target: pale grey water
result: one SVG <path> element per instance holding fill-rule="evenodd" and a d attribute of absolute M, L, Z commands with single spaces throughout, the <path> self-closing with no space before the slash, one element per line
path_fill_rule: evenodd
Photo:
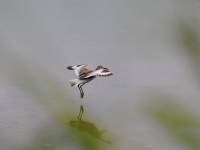
<path fill-rule="evenodd" d="M 173 96 L 177 101 L 180 100 L 195 112 L 199 113 L 199 105 L 196 105 L 197 100 L 200 96 L 198 90 L 198 85 L 193 77 L 194 75 L 190 69 L 189 61 L 185 55 L 180 52 L 182 48 L 174 44 L 176 39 L 173 27 L 178 16 L 185 14 L 185 10 L 191 15 L 197 16 L 200 4 L 196 1 L 164 1 L 157 0 L 149 1 L 145 0 L 125 1 L 61 1 L 24 1 L 1 1 L 0 4 L 0 48 L 8 52 L 14 51 L 25 59 L 40 65 L 46 69 L 59 80 L 75 100 L 75 102 L 72 106 L 78 113 L 80 104 L 84 106 L 85 110 L 84 117 L 89 117 L 103 122 L 102 128 L 107 128 L 109 132 L 106 137 L 109 138 L 109 133 L 115 137 L 115 143 L 107 149 L 123 149 L 128 150 L 139 145 L 141 149 L 170 150 L 185 149 L 182 146 L 171 140 L 162 127 L 143 114 L 140 109 L 144 104 L 144 95 L 153 92 L 162 92 Z M 1 61 L 1 67 L 0 102 L 0 118 L 1 122 L 0 127 L 0 149 L 14 149 L 10 143 L 21 144 L 27 143 L 35 129 L 42 127 L 52 122 L 52 117 L 48 110 L 35 99 L 31 97 L 20 89 L 10 81 L 7 75 L 10 71 L 6 68 L 8 61 Z M 80 100 L 78 88 L 70 88 L 68 80 L 76 78 L 75 73 L 65 69 L 69 65 L 83 64 L 89 64 L 92 70 L 98 65 L 102 65 L 110 69 L 114 75 L 107 78 L 98 78 L 83 87 L 85 94 L 84 98 Z M 6 60 L 2 52 L 1 60 Z M 199 21 L 194 21 L 194 25 L 198 25 Z"/>

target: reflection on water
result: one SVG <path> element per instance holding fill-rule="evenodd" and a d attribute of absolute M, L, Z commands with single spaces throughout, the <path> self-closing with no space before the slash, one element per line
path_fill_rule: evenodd
<path fill-rule="evenodd" d="M 69 123 L 70 126 L 75 128 L 82 132 L 86 132 L 93 136 L 94 137 L 99 139 L 109 144 L 111 144 L 111 141 L 103 139 L 101 136 L 102 134 L 107 132 L 107 130 L 100 131 L 95 124 L 87 121 L 83 121 L 82 118 L 82 117 L 84 110 L 82 104 L 80 107 L 80 111 L 77 118 L 78 119 L 77 121 L 71 120 Z"/>

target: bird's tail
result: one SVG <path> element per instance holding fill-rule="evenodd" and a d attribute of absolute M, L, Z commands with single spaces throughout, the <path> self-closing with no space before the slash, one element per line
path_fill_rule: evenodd
<path fill-rule="evenodd" d="M 70 85 L 73 86 L 77 86 L 80 82 L 80 80 L 78 79 L 73 79 L 69 81 Z"/>

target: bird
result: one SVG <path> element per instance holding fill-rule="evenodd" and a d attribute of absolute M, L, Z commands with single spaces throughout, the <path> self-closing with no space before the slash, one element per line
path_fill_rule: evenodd
<path fill-rule="evenodd" d="M 80 65 L 72 66 L 68 66 L 67 69 L 70 70 L 74 70 L 76 75 L 78 76 L 78 79 L 73 79 L 69 81 L 69 82 L 72 87 L 77 86 L 78 86 L 78 87 L 80 91 L 80 97 L 83 98 L 84 94 L 83 89 L 82 91 L 82 86 L 87 83 L 95 79 L 97 76 L 104 77 L 113 75 L 109 70 L 108 68 L 104 68 L 103 66 L 99 65 L 95 70 L 91 70 L 89 69 L 87 64 L 82 64 Z"/>

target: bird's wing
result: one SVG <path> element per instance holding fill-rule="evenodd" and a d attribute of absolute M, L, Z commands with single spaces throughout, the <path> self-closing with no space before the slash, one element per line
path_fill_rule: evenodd
<path fill-rule="evenodd" d="M 102 69 L 98 70 L 96 70 L 88 72 L 83 78 L 88 78 L 92 76 L 95 76 L 99 74 L 104 70 Z"/>
<path fill-rule="evenodd" d="M 97 74 L 97 76 L 106 77 L 104 76 L 109 76 L 114 75 L 107 69 L 105 70 L 104 70 L 100 73 Z"/>
<path fill-rule="evenodd" d="M 74 70 L 76 75 L 79 76 L 79 73 L 82 68 L 84 68 L 84 65 L 77 65 L 75 66 L 68 66 L 67 69 L 70 70 Z"/>
<path fill-rule="evenodd" d="M 81 65 L 83 66 L 80 66 L 75 69 L 75 73 L 78 77 L 86 70 L 85 65 Z"/>
<path fill-rule="evenodd" d="M 79 80 L 80 79 L 86 78 L 84 77 L 86 76 L 91 72 L 93 71 L 89 70 L 88 65 L 84 65 L 81 69 L 80 67 L 78 78 L 79 76 Z"/>
<path fill-rule="evenodd" d="M 75 66 L 68 66 L 67 69 L 72 70 L 74 70 L 76 75 L 80 78 L 78 79 L 81 79 L 86 78 L 84 77 L 88 75 L 92 72 L 94 71 L 90 70 L 89 71 L 88 65 L 77 65 Z M 90 77 L 89 75 L 88 77 Z"/>

